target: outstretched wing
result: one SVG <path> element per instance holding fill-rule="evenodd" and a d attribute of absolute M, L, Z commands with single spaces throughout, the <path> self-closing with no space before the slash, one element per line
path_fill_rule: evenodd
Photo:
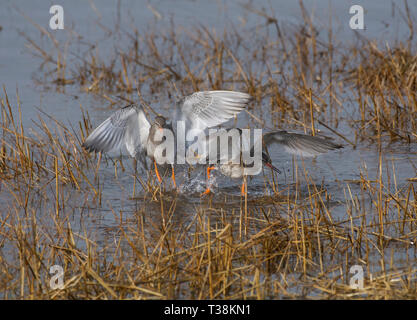
<path fill-rule="evenodd" d="M 108 118 L 102 123 L 87 137 L 82 146 L 88 151 L 103 152 L 113 152 L 122 153 L 124 146 L 133 158 L 139 153 L 141 149 L 145 148 L 148 137 L 150 125 L 145 115 L 141 106 L 135 105 L 130 105 L 120 109 Z"/>
<path fill-rule="evenodd" d="M 231 91 L 219 91 L 206 91 L 196 92 L 191 95 L 184 97 L 177 106 L 178 113 L 177 120 L 183 120 L 188 122 L 187 129 L 198 129 L 202 130 L 219 125 L 227 121 L 244 109 L 252 97 L 246 93 Z"/>
<path fill-rule="evenodd" d="M 329 138 L 324 138 L 316 136 L 311 136 L 302 134 L 294 133 L 290 133 L 286 131 L 275 131 L 263 135 L 263 142 L 267 147 L 275 143 L 284 146 L 284 149 L 289 153 L 307 157 L 315 156 L 320 154 L 325 153 L 331 150 L 343 148 L 343 146 L 332 142 Z"/>

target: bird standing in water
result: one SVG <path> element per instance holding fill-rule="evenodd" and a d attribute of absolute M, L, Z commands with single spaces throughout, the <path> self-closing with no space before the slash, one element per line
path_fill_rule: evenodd
<path fill-rule="evenodd" d="M 155 172 L 159 182 L 162 180 L 155 157 L 155 153 L 157 146 L 165 141 L 156 138 L 157 133 L 161 130 L 166 129 L 173 131 L 172 120 L 170 124 L 164 116 L 157 116 L 151 126 L 141 106 L 134 104 L 117 111 L 96 128 L 87 138 L 83 144 L 84 148 L 89 151 L 102 152 L 116 152 L 121 153 L 126 149 L 131 157 L 135 159 L 135 170 L 137 159 L 148 169 L 147 160 L 153 161 Z M 181 99 L 176 105 L 174 111 L 176 120 L 182 120 L 186 125 L 186 133 L 196 129 L 201 132 L 224 123 L 238 114 L 249 102 L 251 98 L 248 94 L 234 91 L 204 91 L 194 93 Z M 328 139 L 320 137 L 284 131 L 274 131 L 262 135 L 262 164 L 279 173 L 278 169 L 273 166 L 267 151 L 269 147 L 275 144 L 283 146 L 286 151 L 292 154 L 304 156 L 315 156 L 331 150 L 342 148 L 342 146 L 332 142 Z M 245 171 L 247 167 L 242 161 L 242 154 L 240 150 L 237 155 L 239 159 L 225 159 L 225 152 L 219 151 L 217 155 L 217 164 L 207 167 L 207 179 L 211 178 L 209 173 L 214 169 L 218 169 L 223 174 L 232 178 L 243 178 L 241 192 L 243 196 L 247 192 Z M 210 149 L 210 144 L 218 138 L 218 134 L 211 136 L 205 136 L 206 151 Z M 242 129 L 236 129 L 239 133 L 238 146 L 228 143 L 230 148 L 240 147 L 242 136 Z M 176 186 L 173 164 L 170 163 L 173 183 Z M 210 194 L 210 187 L 207 183 L 207 189 L 203 194 Z M 207 154 L 196 155 L 200 158 L 206 158 Z M 228 134 L 227 130 L 221 134 Z"/>
<path fill-rule="evenodd" d="M 272 165 L 272 161 L 268 154 L 268 147 L 275 145 L 281 145 L 287 153 L 307 157 L 317 156 L 332 150 L 343 148 L 343 146 L 332 142 L 329 138 L 325 138 L 296 133 L 291 133 L 283 130 L 281 131 L 274 131 L 262 135 L 262 164 L 268 167 L 274 171 L 280 173 L 279 169 Z M 247 181 L 246 170 L 247 166 L 242 160 L 242 154 L 240 151 L 236 156 L 240 158 L 231 158 L 227 161 L 221 161 L 225 158 L 222 152 L 217 152 L 218 164 L 207 167 L 207 176 L 210 178 L 211 171 L 217 169 L 224 175 L 234 179 L 238 178 L 242 178 L 241 196 L 247 194 Z M 229 149 L 237 148 L 241 151 L 242 135 L 242 129 L 237 128 L 225 131 L 221 134 L 228 135 L 230 130 L 236 130 L 239 134 L 239 139 L 229 141 Z M 213 135 L 213 138 L 207 140 L 207 144 L 213 143 L 217 137 Z M 203 194 L 208 194 L 211 192 L 209 184 L 207 184 L 207 188 Z M 234 141 L 235 145 L 231 145 L 231 141 Z M 211 146 L 207 146 L 208 151 Z M 240 144 L 239 147 L 235 144 Z"/>
<path fill-rule="evenodd" d="M 164 141 L 156 141 L 155 136 L 159 129 L 167 129 L 172 130 L 172 122 L 168 123 L 167 118 L 158 115 L 151 126 L 145 114 L 142 106 L 136 104 L 132 104 L 118 110 L 97 127 L 87 138 L 82 145 L 87 151 L 91 152 L 122 153 L 126 150 L 135 161 L 135 166 L 138 159 L 146 169 L 147 167 L 147 159 L 153 161 L 158 181 L 162 181 L 155 158 L 155 152 L 157 145 Z M 248 94 L 234 91 L 216 90 L 218 91 L 206 91 L 196 92 L 181 99 L 175 106 L 172 116 L 179 120 L 184 121 L 186 128 L 186 133 L 192 130 L 198 130 L 203 131 L 209 128 L 217 126 L 229 120 L 238 114 L 247 105 L 251 98 Z M 175 181 L 174 170 L 172 170 L 172 178 L 175 186 Z"/>

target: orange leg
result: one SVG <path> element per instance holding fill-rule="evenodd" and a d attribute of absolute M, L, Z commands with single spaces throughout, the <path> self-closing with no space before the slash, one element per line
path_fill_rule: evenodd
<path fill-rule="evenodd" d="M 207 180 L 211 179 L 210 178 L 211 171 L 215 169 L 215 167 L 213 166 L 209 167 L 207 167 Z"/>
<path fill-rule="evenodd" d="M 241 196 L 245 196 L 247 191 L 246 188 L 246 184 L 245 180 L 243 180 L 241 188 Z"/>
<path fill-rule="evenodd" d="M 202 193 L 202 195 L 206 195 L 210 194 L 211 190 L 210 189 L 209 182 L 208 182 L 210 178 L 210 174 L 213 169 L 215 169 L 215 167 L 213 166 L 211 167 L 207 167 L 207 186 L 206 190 Z"/>
<path fill-rule="evenodd" d="M 172 164 L 172 179 L 174 187 L 175 189 L 177 187 L 175 177 L 174 167 Z"/>
<path fill-rule="evenodd" d="M 207 195 L 211 193 L 211 191 L 209 187 L 207 187 L 205 191 L 200 195 L 202 196 Z"/>
<path fill-rule="evenodd" d="M 162 180 L 158 171 L 157 165 L 155 159 L 154 161 L 155 171 L 157 178 L 160 184 L 162 181 Z"/>

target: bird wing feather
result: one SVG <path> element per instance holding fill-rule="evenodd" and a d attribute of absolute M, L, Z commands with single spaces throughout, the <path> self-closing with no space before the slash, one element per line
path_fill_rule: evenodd
<path fill-rule="evenodd" d="M 190 122 L 190 129 L 197 129 L 202 130 L 219 125 L 227 121 L 242 111 L 249 102 L 251 98 L 251 96 L 245 93 L 232 91 L 216 90 L 218 91 L 204 91 L 196 92 L 182 99 L 179 104 L 179 111 L 181 115 L 180 119 Z"/>
<path fill-rule="evenodd" d="M 329 140 L 331 139 L 321 137 L 295 133 L 291 133 L 286 131 L 273 131 L 275 132 L 270 132 L 263 135 L 263 142 L 267 147 L 274 144 L 282 145 L 288 153 L 302 156 L 307 157 L 315 156 L 336 149 L 342 148 L 344 147 Z"/>
<path fill-rule="evenodd" d="M 124 147 L 125 147 L 131 156 L 135 157 L 141 150 L 145 148 L 148 137 L 150 125 L 145 115 L 142 107 L 137 105 L 129 105 L 129 106 L 119 109 L 96 128 L 87 138 L 83 143 L 83 147 L 90 152 L 116 152 L 121 153 Z"/>

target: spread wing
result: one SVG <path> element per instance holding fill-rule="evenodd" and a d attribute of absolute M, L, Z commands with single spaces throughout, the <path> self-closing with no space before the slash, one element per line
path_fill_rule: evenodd
<path fill-rule="evenodd" d="M 263 135 L 263 142 L 267 147 L 274 144 L 278 144 L 284 146 L 284 149 L 289 153 L 307 157 L 315 156 L 320 154 L 325 153 L 331 150 L 343 148 L 343 146 L 332 142 L 329 138 L 325 138 L 295 133 L 290 133 L 286 131 L 274 131 Z"/>
<path fill-rule="evenodd" d="M 120 109 L 113 114 L 102 123 L 87 137 L 82 146 L 89 152 L 114 152 L 121 153 L 125 147 L 133 158 L 142 150 L 146 149 L 146 144 L 149 133 L 150 125 L 141 106 L 135 105 L 131 105 Z"/>
<path fill-rule="evenodd" d="M 202 130 L 219 125 L 229 120 L 243 110 L 250 100 L 251 96 L 245 93 L 232 91 L 218 91 L 206 91 L 196 92 L 191 95 L 184 97 L 179 103 L 177 107 L 177 111 L 180 115 L 177 115 L 177 120 L 183 120 L 187 122 L 187 129 L 197 129 Z"/>

